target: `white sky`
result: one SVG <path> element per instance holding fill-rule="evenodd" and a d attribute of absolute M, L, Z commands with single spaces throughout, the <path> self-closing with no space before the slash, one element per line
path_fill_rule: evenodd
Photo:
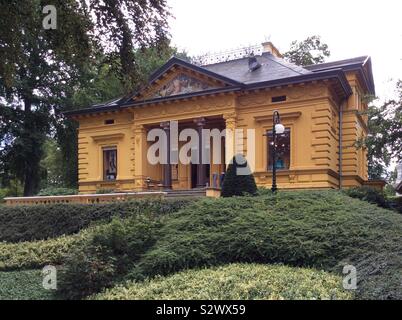
<path fill-rule="evenodd" d="M 170 22 L 173 44 L 180 49 L 185 49 L 191 56 L 209 52 L 216 52 L 248 45 L 260 44 L 265 40 L 270 39 L 280 51 L 285 52 L 293 40 L 303 40 L 309 36 L 317 34 L 329 46 L 331 53 L 330 61 L 366 55 L 372 56 L 373 70 L 377 96 L 384 99 L 392 97 L 395 87 L 395 80 L 402 79 L 402 0 L 396 0 L 339 0 L 335 1 L 313 0 L 280 0 L 282 1 L 254 0 L 241 1 L 235 0 L 167 0 L 174 18 Z"/>

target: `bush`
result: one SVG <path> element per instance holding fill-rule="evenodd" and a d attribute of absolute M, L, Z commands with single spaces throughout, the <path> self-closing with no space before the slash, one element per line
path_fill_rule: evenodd
<path fill-rule="evenodd" d="M 252 174 L 238 174 L 240 169 L 241 170 L 246 172 L 250 172 L 250 169 L 244 157 L 237 155 L 232 160 L 228 167 L 223 183 L 221 195 L 224 197 L 241 196 L 247 194 L 256 195 L 257 191 L 256 183 Z"/>
<path fill-rule="evenodd" d="M 158 275 L 165 275 L 185 269 L 239 262 L 270 263 L 281 263 L 293 266 L 313 267 L 341 273 L 344 265 L 351 264 L 358 268 L 360 296 L 368 298 L 402 298 L 400 287 L 402 280 L 401 238 L 402 230 L 402 217 L 392 212 L 346 196 L 336 191 L 299 191 L 297 192 L 285 192 L 255 197 L 239 197 L 213 200 L 205 199 L 193 204 L 170 216 L 160 232 L 161 236 L 156 243 L 143 257 L 130 273 L 131 279 L 142 280 L 146 277 Z"/>
<path fill-rule="evenodd" d="M 99 300 L 202 300 L 265 300 L 326 299 L 352 299 L 352 293 L 343 291 L 341 277 L 335 276 L 322 271 L 274 265 L 238 264 L 234 264 L 217 268 L 198 270 L 191 270 L 179 273 L 166 278 L 162 277 L 138 283 L 132 282 L 117 286 L 93 297 Z"/>
<path fill-rule="evenodd" d="M 42 189 L 38 194 L 38 196 L 55 196 L 70 195 L 74 195 L 78 194 L 78 190 L 76 189 L 67 188 L 57 187 L 47 187 L 49 188 Z"/>
<path fill-rule="evenodd" d="M 369 186 L 364 186 L 360 187 L 356 187 L 348 189 L 343 190 L 348 196 L 372 203 L 377 205 L 383 208 L 389 208 L 389 205 L 384 193 L 376 189 L 368 187 Z"/>
<path fill-rule="evenodd" d="M 52 298 L 52 294 L 51 291 L 47 290 L 42 287 L 42 278 L 41 270 L 27 270 L 25 271 L 0 272 L 0 300 L 47 300 Z"/>
<path fill-rule="evenodd" d="M 402 213 L 402 197 L 393 197 L 388 200 L 389 204 L 390 207 L 394 210 L 400 213 Z"/>
<path fill-rule="evenodd" d="M 82 234 L 71 236 L 64 236 L 54 239 L 44 241 L 43 240 L 32 242 L 8 243 L 0 243 L 0 270 L 11 270 L 22 269 L 39 268 L 49 264 L 54 265 L 62 264 L 66 255 L 74 248 L 84 241 L 87 232 L 80 233 Z"/>
<path fill-rule="evenodd" d="M 126 219 L 114 218 L 112 222 L 106 225 L 98 227 L 84 247 L 77 250 L 66 260 L 66 264 L 59 274 L 59 289 L 57 294 L 66 299 L 79 299 L 91 294 L 98 292 L 105 287 L 109 287 L 124 276 L 140 258 L 142 254 L 150 248 L 154 243 L 160 226 L 160 222 L 149 215 Z"/>
<path fill-rule="evenodd" d="M 157 215 L 163 215 L 171 213 L 178 210 L 186 205 L 190 200 L 169 199 L 165 200 L 152 199 L 102 204 L 60 204 L 46 205 L 24 206 L 0 206 L 0 241 L 15 242 L 41 240 L 66 235 L 74 234 L 87 227 L 94 221 L 110 221 L 113 216 L 127 217 L 143 213 L 151 213 Z"/>

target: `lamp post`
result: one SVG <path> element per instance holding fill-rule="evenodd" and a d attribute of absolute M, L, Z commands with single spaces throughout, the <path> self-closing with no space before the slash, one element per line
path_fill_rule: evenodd
<path fill-rule="evenodd" d="M 272 139 L 272 160 L 273 166 L 272 183 L 272 187 L 271 189 L 274 194 L 277 191 L 276 176 L 276 136 L 284 133 L 285 129 L 285 128 L 280 122 L 280 115 L 279 113 L 276 109 L 273 113 L 273 118 Z"/>

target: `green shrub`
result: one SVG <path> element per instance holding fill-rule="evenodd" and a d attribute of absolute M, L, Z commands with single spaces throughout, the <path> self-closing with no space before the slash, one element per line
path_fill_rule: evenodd
<path fill-rule="evenodd" d="M 107 194 L 116 193 L 116 190 L 114 189 L 97 189 L 96 192 L 96 194 Z"/>
<path fill-rule="evenodd" d="M 98 292 L 104 287 L 108 287 L 123 277 L 134 264 L 140 259 L 141 255 L 153 245 L 156 239 L 160 224 L 159 219 L 153 219 L 150 215 L 126 219 L 114 218 L 110 224 L 98 227 L 84 247 L 77 250 L 67 259 L 65 265 L 59 274 L 59 289 L 57 294 L 66 299 L 79 299 L 91 294 Z"/>
<path fill-rule="evenodd" d="M 184 269 L 225 264 L 234 262 L 281 263 L 293 266 L 324 268 L 329 271 L 341 272 L 344 264 L 351 264 L 358 267 L 360 296 L 372 298 L 402 297 L 402 292 L 395 289 L 402 281 L 402 244 L 401 240 L 402 228 L 402 216 L 392 212 L 344 195 L 336 191 L 300 191 L 296 192 L 283 192 L 255 197 L 242 197 L 201 200 L 170 216 L 161 230 L 161 235 L 156 243 L 143 257 L 130 273 L 130 279 L 141 280 L 147 277 L 157 275 L 167 275 Z M 377 270 L 380 264 L 382 268 Z"/>
<path fill-rule="evenodd" d="M 56 265 L 62 264 L 66 255 L 83 241 L 87 233 L 83 232 L 82 234 L 70 236 L 63 236 L 55 239 L 30 242 L 10 243 L 0 243 L 0 270 L 11 270 L 22 269 L 39 268 L 49 264 Z"/>
<path fill-rule="evenodd" d="M 41 270 L 26 270 L 22 271 L 0 272 L 0 300 L 48 300 L 52 298 L 52 292 L 43 288 L 42 285 L 42 275 Z"/>
<path fill-rule="evenodd" d="M 389 208 L 389 205 L 384 193 L 376 189 L 367 186 L 364 186 L 360 187 L 356 187 L 348 189 L 343 190 L 348 196 L 372 203 L 384 208 Z"/>
<path fill-rule="evenodd" d="M 325 299 L 353 299 L 352 293 L 343 290 L 341 277 L 332 275 L 322 271 L 274 265 L 238 264 L 233 264 L 216 268 L 199 270 L 191 270 L 179 273 L 166 278 L 160 277 L 139 283 L 131 282 L 117 286 L 93 297 L 94 299 L 103 300 L 205 300 L 266 300 Z"/>
<path fill-rule="evenodd" d="M 87 227 L 94 221 L 110 221 L 113 216 L 127 217 L 143 213 L 151 213 L 157 215 L 165 215 L 176 211 L 185 206 L 190 200 L 167 199 L 167 200 L 152 199 L 140 200 L 102 204 L 61 204 L 26 206 L 0 206 L 0 241 L 14 242 L 39 240 L 58 237 L 58 236 L 74 234 Z"/>
<path fill-rule="evenodd" d="M 239 174 L 239 171 L 243 171 L 250 172 L 250 169 L 244 157 L 237 155 L 232 160 L 228 167 L 223 183 L 221 195 L 222 197 L 226 197 L 241 196 L 247 194 L 256 195 L 257 191 L 256 183 L 252 174 Z M 235 160 L 238 159 L 240 163 Z"/>
<path fill-rule="evenodd" d="M 42 189 L 38 194 L 38 196 L 57 196 L 70 195 L 74 195 L 78 194 L 78 190 L 76 189 L 67 188 L 57 187 L 47 187 L 49 188 Z"/>
<path fill-rule="evenodd" d="M 402 213 L 402 197 L 393 197 L 388 200 L 390 207 L 394 210 L 400 213 Z"/>

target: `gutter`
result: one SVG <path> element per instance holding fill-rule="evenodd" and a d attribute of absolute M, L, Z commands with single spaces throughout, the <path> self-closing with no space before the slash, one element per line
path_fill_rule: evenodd
<path fill-rule="evenodd" d="M 339 147 L 339 172 L 339 190 L 343 189 L 342 188 L 342 166 L 343 148 L 343 139 L 342 141 L 343 133 L 342 127 L 343 125 L 343 109 L 344 103 L 346 100 L 346 99 L 341 103 L 339 111 L 339 143 L 338 141 Z"/>

